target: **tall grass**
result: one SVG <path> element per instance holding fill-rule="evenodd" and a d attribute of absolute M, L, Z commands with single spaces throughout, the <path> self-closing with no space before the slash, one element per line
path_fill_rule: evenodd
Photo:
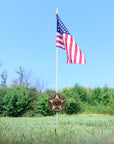
<path fill-rule="evenodd" d="M 63 116 L 65 117 L 59 116 L 59 123 L 57 131 L 56 128 L 56 117 L 48 117 L 28 118 L 0 118 L 0 144 L 113 144 L 114 142 L 114 116 L 104 116 L 100 117 L 92 116 Z"/>

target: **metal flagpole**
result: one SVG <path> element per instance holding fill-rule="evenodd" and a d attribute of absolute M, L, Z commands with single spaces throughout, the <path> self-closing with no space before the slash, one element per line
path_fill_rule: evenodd
<path fill-rule="evenodd" d="M 56 47 L 56 93 L 58 93 L 58 47 Z M 58 112 L 56 112 L 56 128 L 58 128 Z M 58 7 L 56 10 L 56 17 L 58 14 Z"/>
<path fill-rule="evenodd" d="M 56 93 L 58 93 L 58 48 L 56 48 Z M 56 112 L 56 128 L 58 128 L 58 112 Z"/>

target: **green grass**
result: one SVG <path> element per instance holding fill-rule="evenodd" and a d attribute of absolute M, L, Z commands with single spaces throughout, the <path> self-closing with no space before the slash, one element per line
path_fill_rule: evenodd
<path fill-rule="evenodd" d="M 56 131 L 56 117 L 47 117 L 27 118 L 0 118 L 0 144 L 114 144 L 114 116 L 64 116 L 59 116 L 58 122 L 59 122 L 58 128 Z"/>

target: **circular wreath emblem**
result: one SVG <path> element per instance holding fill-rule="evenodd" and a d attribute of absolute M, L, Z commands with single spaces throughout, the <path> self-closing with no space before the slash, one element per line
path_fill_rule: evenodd
<path fill-rule="evenodd" d="M 66 106 L 66 100 L 64 96 L 58 93 L 55 94 L 49 97 L 48 102 L 48 106 L 51 110 L 55 112 L 59 112 L 63 110 Z"/>

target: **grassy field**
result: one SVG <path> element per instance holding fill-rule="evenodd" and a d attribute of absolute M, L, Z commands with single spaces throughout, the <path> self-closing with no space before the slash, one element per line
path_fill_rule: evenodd
<path fill-rule="evenodd" d="M 56 131 L 56 117 L 47 117 L 27 118 L 0 118 L 0 144 L 114 144 L 114 116 L 59 116 L 59 118 L 58 122 L 59 122 L 58 128 Z"/>

